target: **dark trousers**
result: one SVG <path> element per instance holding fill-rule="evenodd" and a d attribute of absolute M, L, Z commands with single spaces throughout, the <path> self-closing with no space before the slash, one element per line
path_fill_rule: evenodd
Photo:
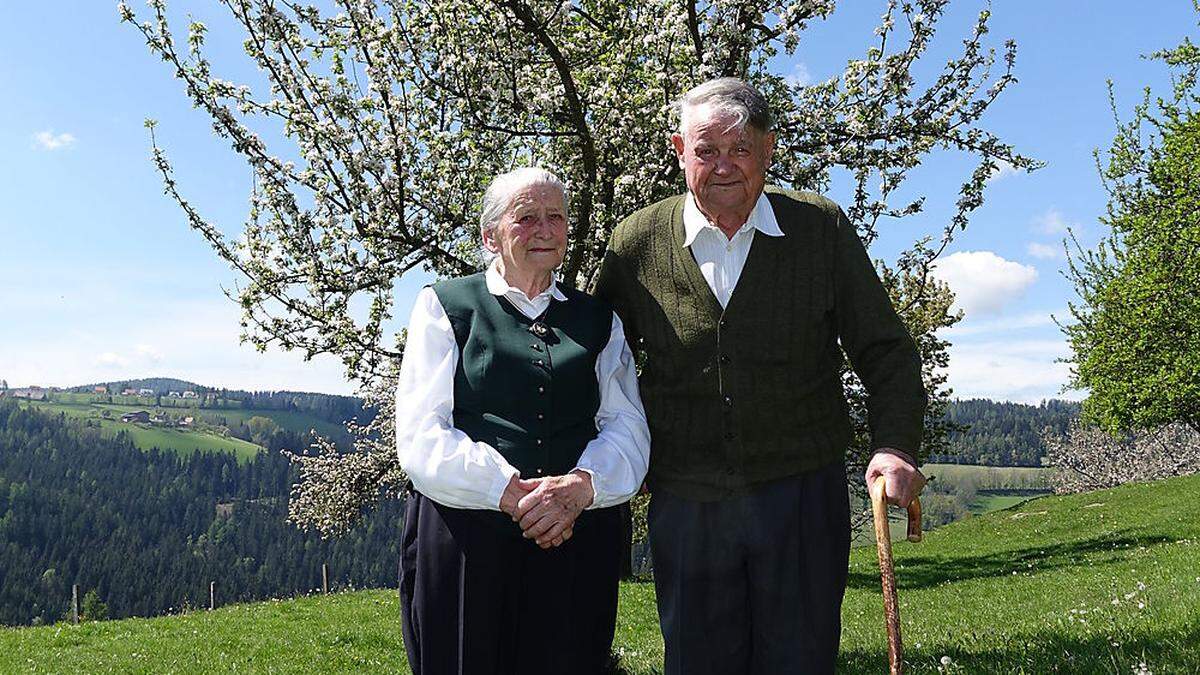
<path fill-rule="evenodd" d="M 512 673 L 601 673 L 608 660 L 615 630 L 621 525 L 617 508 L 585 511 L 576 522 L 573 537 L 559 547 L 545 550 L 520 537 L 520 529 L 503 514 L 450 508 L 415 493 L 407 501 L 402 548 L 400 582 L 403 634 L 411 670 L 418 675 L 506 675 Z"/>
<path fill-rule="evenodd" d="M 649 509 L 649 527 L 660 621 L 665 641 L 665 671 L 666 675 L 834 673 L 840 637 L 840 612 L 847 579 L 850 536 L 848 495 L 844 464 L 840 463 L 756 488 L 747 495 L 711 502 L 690 501 L 659 491 L 654 492 Z"/>

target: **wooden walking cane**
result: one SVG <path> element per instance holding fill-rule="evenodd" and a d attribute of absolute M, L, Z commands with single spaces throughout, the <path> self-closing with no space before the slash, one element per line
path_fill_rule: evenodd
<path fill-rule="evenodd" d="M 903 651 L 901 639 L 898 603 L 887 510 L 887 497 L 885 487 L 885 477 L 879 476 L 870 488 L 884 603 L 888 640 L 888 651 L 890 675 L 901 675 L 903 668 Z M 914 498 L 908 507 L 908 518 L 907 537 L 909 541 L 917 542 L 921 541 L 921 510 L 919 498 Z"/>

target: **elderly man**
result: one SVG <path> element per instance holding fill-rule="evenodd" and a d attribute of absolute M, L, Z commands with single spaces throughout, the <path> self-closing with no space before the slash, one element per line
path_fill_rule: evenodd
<path fill-rule="evenodd" d="M 831 673 L 834 669 L 840 635 L 840 609 L 848 574 L 849 511 L 844 459 L 852 430 L 840 375 L 844 351 L 869 392 L 868 414 L 875 451 L 866 479 L 884 476 L 893 502 L 906 506 L 925 483 L 913 461 L 921 438 L 925 399 L 918 353 L 879 280 L 854 227 L 836 204 L 817 195 L 763 187 L 774 148 L 771 113 L 762 94 L 740 80 L 722 77 L 691 89 L 679 103 L 680 127 L 672 139 L 689 193 L 660 201 L 628 217 L 614 232 L 598 283 L 598 294 L 611 302 L 624 323 L 630 340 L 645 356 L 640 385 L 652 439 L 649 528 L 668 673 Z"/>

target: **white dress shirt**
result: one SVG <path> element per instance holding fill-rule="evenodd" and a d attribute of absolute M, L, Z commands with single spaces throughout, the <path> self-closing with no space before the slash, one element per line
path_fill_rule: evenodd
<path fill-rule="evenodd" d="M 455 508 L 499 510 L 499 501 L 512 476 L 520 474 L 493 446 L 475 441 L 453 425 L 454 381 L 459 352 L 453 329 L 433 288 L 421 289 L 411 315 L 396 395 L 396 446 L 401 465 L 419 492 L 438 503 Z M 600 399 L 596 420 L 599 435 L 587 444 L 575 468 L 590 473 L 595 496 L 590 508 L 608 507 L 628 500 L 640 487 L 648 467 L 650 437 L 636 379 L 634 362 L 619 318 L 614 315 L 609 340 L 595 362 Z M 503 279 L 494 261 L 484 275 L 489 293 L 505 298 L 530 319 L 542 315 L 552 300 L 567 301 L 554 279 L 543 293 L 531 299 Z"/>
<path fill-rule="evenodd" d="M 685 199 L 683 221 L 685 233 L 684 246 L 690 248 L 703 276 L 722 308 L 726 307 L 746 262 L 756 229 L 766 236 L 784 237 L 765 193 L 760 195 L 745 224 L 737 230 L 732 239 L 707 219 L 696 204 L 694 196 L 690 192 Z"/>

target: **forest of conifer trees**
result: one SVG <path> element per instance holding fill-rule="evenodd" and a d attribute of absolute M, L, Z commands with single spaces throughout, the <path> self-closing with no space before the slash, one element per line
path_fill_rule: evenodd
<path fill-rule="evenodd" d="M 189 606 L 207 606 L 209 582 L 216 581 L 218 603 L 287 596 L 321 588 L 321 563 L 328 563 L 331 587 L 375 587 L 395 585 L 401 513 L 400 499 L 386 499 L 357 528 L 339 539 L 326 541 L 286 523 L 287 499 L 296 471 L 278 449 L 305 445 L 285 431 L 276 432 L 253 462 L 239 464 L 232 455 L 221 453 L 178 454 L 140 451 L 122 435 L 108 439 L 84 422 L 20 407 L 0 400 L 0 623 L 10 625 L 49 623 L 68 617 L 72 585 L 79 584 L 81 596 L 94 590 L 112 618 L 155 615 Z"/>

